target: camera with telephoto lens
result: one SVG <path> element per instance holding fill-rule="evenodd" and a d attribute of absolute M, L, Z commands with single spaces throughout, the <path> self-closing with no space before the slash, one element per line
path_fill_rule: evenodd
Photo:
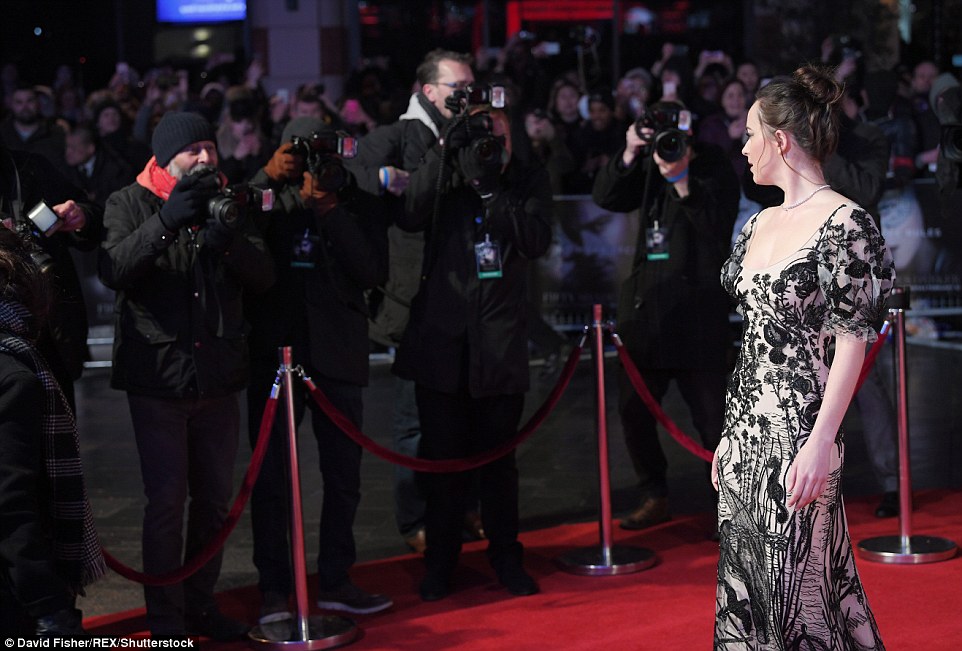
<path fill-rule="evenodd" d="M 679 160 L 685 155 L 690 139 L 688 132 L 691 127 L 691 113 L 677 105 L 657 104 L 648 109 L 634 124 L 636 134 L 648 143 L 645 149 L 646 154 L 653 151 L 666 162 L 674 162 Z M 650 129 L 655 132 L 650 138 L 642 135 L 642 129 Z"/>
<path fill-rule="evenodd" d="M 217 220 L 222 224 L 231 228 L 235 228 L 241 218 L 253 211 L 266 212 L 273 209 L 274 199 L 273 190 L 244 183 L 227 187 L 216 196 L 210 199 L 208 203 L 208 211 L 211 217 Z"/>
<path fill-rule="evenodd" d="M 357 140 L 345 132 L 339 131 L 332 135 L 326 135 L 315 132 L 309 137 L 293 136 L 291 140 L 291 153 L 302 157 L 308 170 L 316 180 L 316 187 L 323 192 L 337 192 L 349 185 L 349 175 L 343 166 L 342 159 L 355 157 L 357 152 Z"/>

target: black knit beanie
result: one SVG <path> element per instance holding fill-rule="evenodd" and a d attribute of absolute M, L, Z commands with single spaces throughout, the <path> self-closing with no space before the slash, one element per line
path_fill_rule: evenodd
<path fill-rule="evenodd" d="M 206 118 L 196 113 L 171 111 L 164 114 L 154 131 L 152 137 L 152 147 L 158 166 L 166 167 L 172 158 L 185 148 L 193 143 L 205 141 L 217 142 L 213 126 Z"/>

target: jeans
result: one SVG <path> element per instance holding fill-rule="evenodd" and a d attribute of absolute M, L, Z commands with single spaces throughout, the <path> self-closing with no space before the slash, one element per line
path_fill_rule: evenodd
<path fill-rule="evenodd" d="M 144 514 L 142 539 L 144 572 L 148 574 L 160 574 L 178 569 L 219 533 L 228 512 L 239 433 L 239 394 L 232 394 L 221 398 L 169 399 L 128 395 L 147 502 Z M 183 634 L 185 630 L 185 615 L 199 614 L 215 607 L 214 589 L 220 570 L 223 551 L 220 551 L 197 572 L 181 583 L 168 586 L 148 586 L 144 588 L 148 626 L 153 634 Z M 187 513 L 186 542 L 183 533 L 185 509 Z"/>

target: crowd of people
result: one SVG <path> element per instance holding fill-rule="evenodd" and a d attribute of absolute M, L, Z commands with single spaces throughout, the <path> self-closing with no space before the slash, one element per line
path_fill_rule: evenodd
<path fill-rule="evenodd" d="M 664 45 L 660 59 L 607 82 L 576 70 L 548 80 L 531 43 L 514 38 L 498 58 L 478 61 L 463 53 L 432 50 L 417 69 L 411 93 L 376 66 L 354 72 L 335 101 L 316 82 L 269 95 L 258 60 L 243 68 L 211 68 L 198 85 L 187 71 L 161 65 L 141 75 L 122 63 L 105 89 L 84 89 L 62 67 L 51 87 L 27 83 L 9 63 L 4 69 L 0 153 L 4 225 L 21 237 L 2 232 L 0 379 L 57 412 L 70 414 L 63 436 L 75 444 L 72 384 L 82 373 L 87 331 L 83 300 L 68 248 L 98 252 L 99 278 L 117 296 L 111 385 L 127 395 L 147 501 L 142 540 L 145 572 L 172 572 L 216 535 L 226 515 L 241 428 L 241 392 L 267 395 L 275 378 L 277 348 L 286 345 L 332 403 L 359 429 L 371 341 L 396 349 L 395 445 L 399 451 L 441 463 L 482 452 L 509 440 L 518 428 L 529 380 L 530 267 L 552 244 L 552 195 L 589 194 L 603 209 L 639 213 L 638 243 L 618 306 L 619 333 L 657 401 L 677 382 L 704 446 L 717 452 L 704 477 L 718 490 L 719 590 L 715 641 L 819 640 L 827 648 L 883 648 L 854 569 L 839 500 L 840 422 L 895 272 L 880 234 L 882 195 L 935 168 L 939 131 L 929 92 L 943 80 L 933 62 L 869 72 L 849 40 L 826 39 L 822 67 L 802 67 L 792 78 L 720 52 Z M 538 593 L 518 540 L 518 469 L 512 452 L 472 472 L 397 473 L 398 532 L 426 560 L 420 598 L 441 600 L 452 591 L 464 532 L 488 538 L 488 556 L 498 581 L 514 596 Z M 390 596 L 366 593 L 351 582 L 354 516 L 361 498 L 361 449 L 301 391 L 295 391 L 295 419 L 310 409 L 324 486 L 317 565 L 318 607 L 363 615 L 392 607 Z M 20 575 L 24 544 L 56 535 L 58 521 L 24 517 L 12 543 L 4 532 L 4 633 L 75 634 L 82 632 L 72 598 L 103 569 L 96 553 L 72 559 L 68 575 L 52 544 Z M 262 600 L 258 625 L 271 639 L 288 640 L 294 625 L 289 542 L 285 425 L 277 421 L 252 498 L 254 557 Z M 221 561 L 218 553 L 193 576 L 173 586 L 145 587 L 148 628 L 157 639 L 197 635 L 233 640 L 249 628 L 221 614 L 213 595 Z M 639 488 L 639 507 L 620 521 L 626 529 L 645 529 L 670 519 L 667 468 L 654 421 L 622 373 L 619 412 Z M 55 416 L 27 412 L 3 390 L 2 450 L 15 449 L 30 495 L 64 479 L 38 471 L 39 452 L 14 444 Z M 857 400 L 874 433 L 872 458 L 886 494 L 877 515 L 895 515 L 891 405 L 876 391 Z M 727 318 L 735 305 L 746 320 L 741 358 L 735 363 Z M 807 596 L 780 599 L 773 590 L 795 571 Z M 252 447 L 262 417 L 260 401 L 249 400 L 246 418 Z M 39 308 L 40 278 L 52 279 L 50 309 Z M 802 562 L 814 554 L 842 558 L 844 567 Z M 786 608 L 805 613 L 800 628 L 784 627 Z M 89 545 L 93 522 L 71 531 Z M 39 591 L 29 576 L 58 574 Z M 828 372 L 826 342 L 835 340 L 835 363 Z M 43 206 L 53 213 L 53 226 L 39 226 Z M 273 192 L 274 207 L 258 207 L 265 190 Z M 85 505 L 81 481 L 69 497 Z M 771 535 L 753 545 L 761 526 Z"/>

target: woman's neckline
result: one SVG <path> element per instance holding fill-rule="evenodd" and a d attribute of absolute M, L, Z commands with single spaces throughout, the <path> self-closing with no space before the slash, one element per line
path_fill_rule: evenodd
<path fill-rule="evenodd" d="M 748 241 L 745 246 L 745 251 L 741 261 L 741 268 L 745 271 L 754 272 L 765 271 L 783 263 L 808 247 L 809 243 L 821 233 L 824 228 L 840 210 L 848 205 L 847 203 L 842 203 L 828 215 L 828 216 L 801 245 L 781 258 L 761 267 L 749 267 L 744 264 L 745 257 L 747 257 L 749 251 L 756 232 L 758 217 L 764 211 L 759 211 L 752 219 L 752 230 Z"/>

